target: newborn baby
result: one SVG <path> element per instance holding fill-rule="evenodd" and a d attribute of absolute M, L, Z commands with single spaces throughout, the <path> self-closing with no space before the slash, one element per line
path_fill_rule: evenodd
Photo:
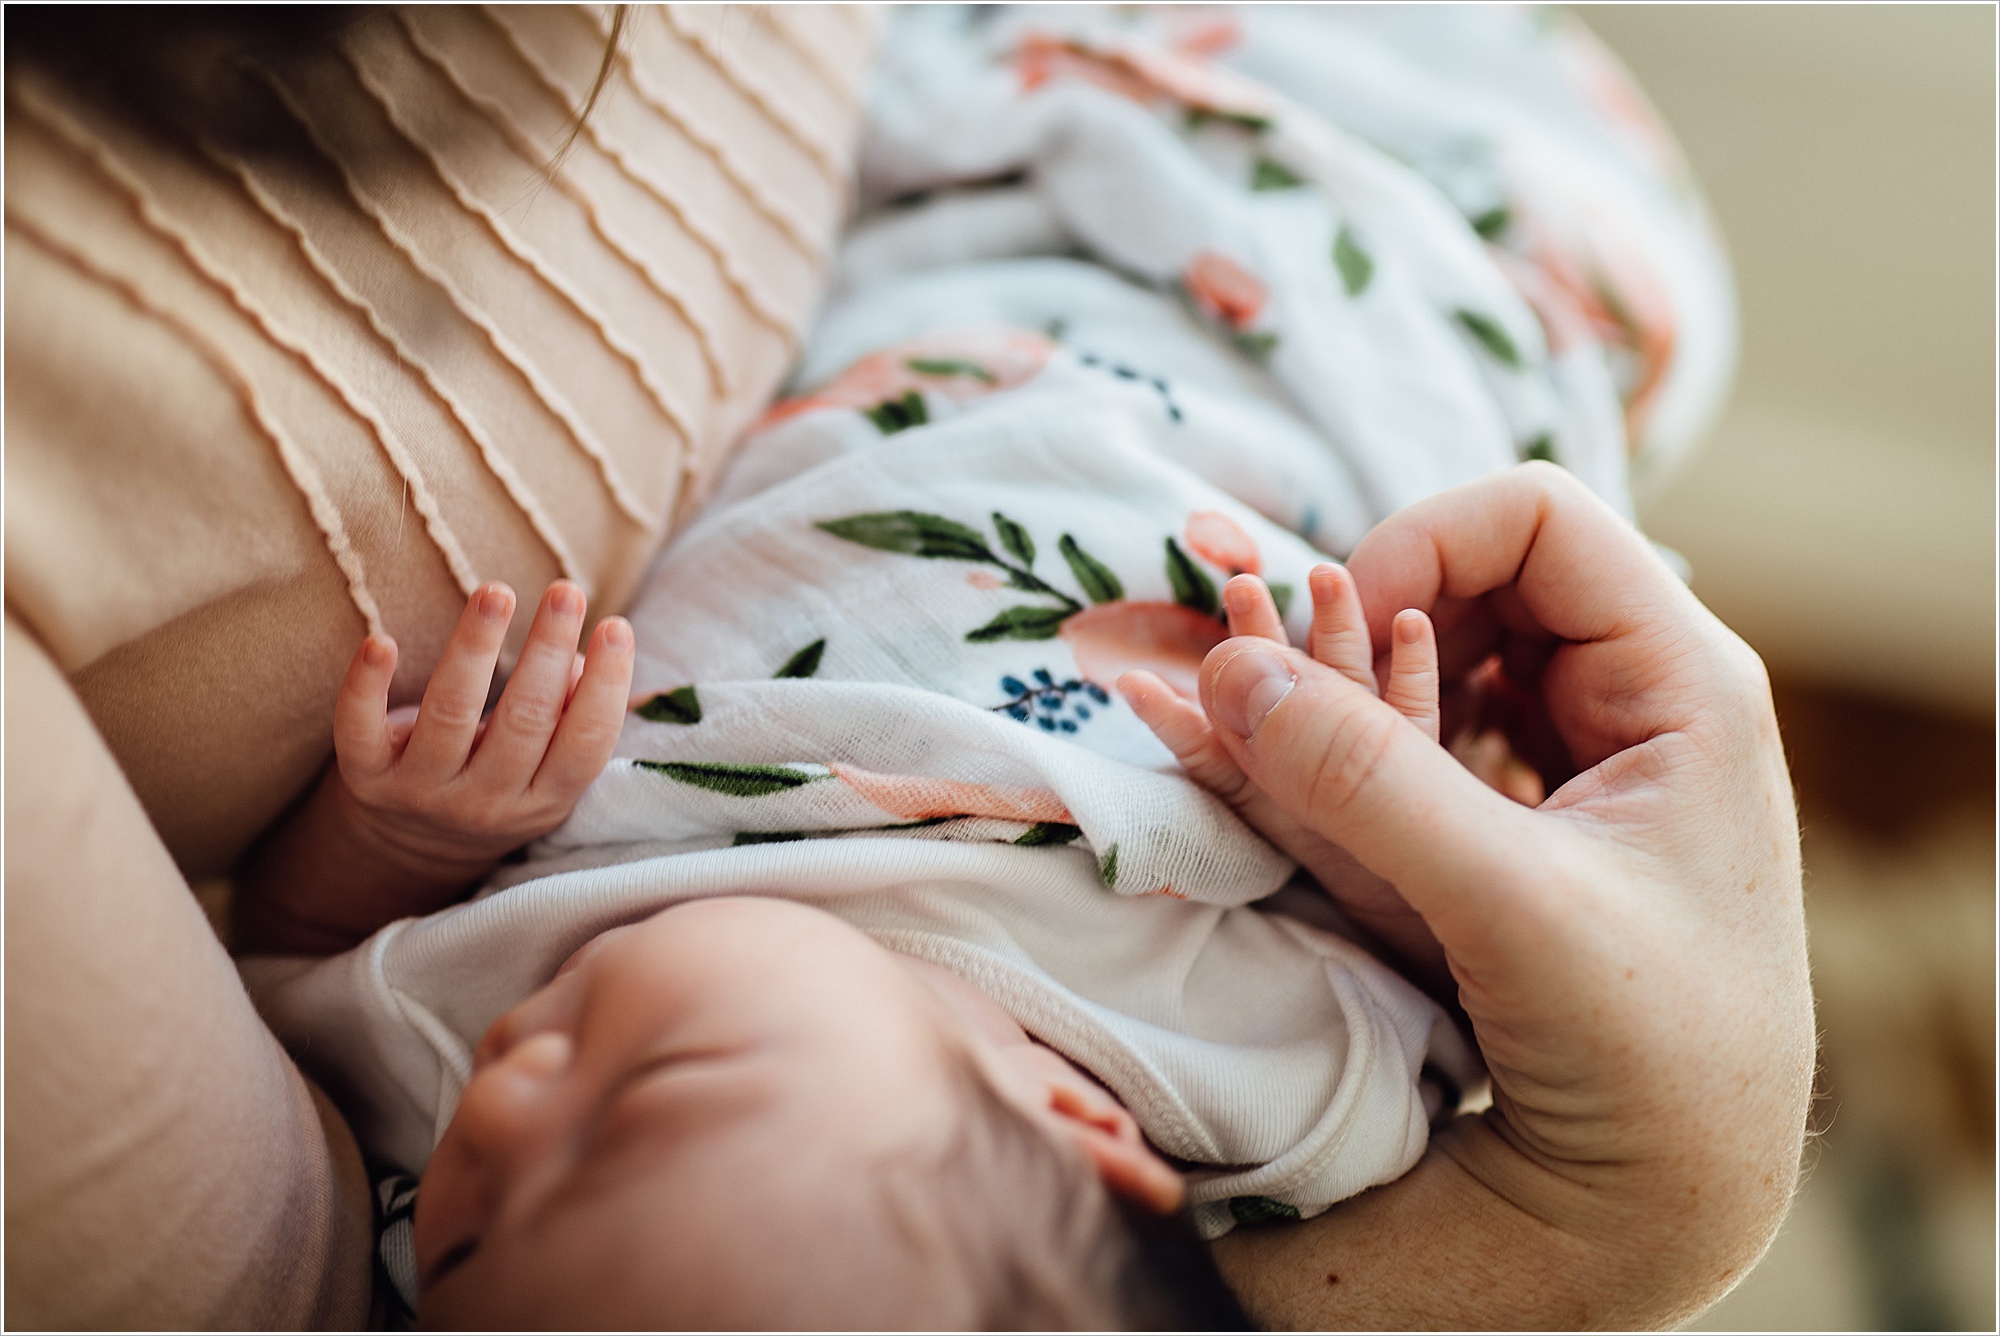
<path fill-rule="evenodd" d="M 828 913 L 781 899 L 694 899 L 594 935 L 554 976 L 488 1028 L 424 1175 L 415 1239 L 429 1322 L 645 1325 L 668 1313 L 701 1325 L 805 1326 L 836 1313 L 861 1326 L 1212 1326 L 1240 1319 L 1193 1236 L 1164 1222 L 1185 1196 L 1180 1175 L 1153 1149 L 1121 1102 L 957 974 L 883 948 Z M 453 703 L 482 697 L 510 598 L 500 589 L 475 595 L 419 713 L 385 711 L 394 647 L 371 640 L 355 658 L 337 719 L 342 773 L 280 844 L 320 862 L 335 824 L 352 859 L 334 884 L 340 894 L 401 878 L 449 882 L 465 864 L 519 839 L 512 821 L 538 819 L 582 758 L 579 739 L 614 728 L 627 659 L 621 622 L 608 621 L 570 684 L 580 599 L 560 584 L 549 592 L 491 725 L 473 729 Z M 269 961 L 248 967 L 280 1025 L 354 1108 L 394 1104 L 396 1074 L 355 1055 L 372 1022 L 327 1003 L 356 972 L 412 976 L 393 928 L 365 949 L 306 970 Z M 1366 674 L 1365 637 L 1337 567 L 1314 571 L 1316 653 Z M 1435 730 L 1434 665 L 1422 615 L 1391 661 L 1389 696 L 1421 726 Z M 1199 714 L 1155 674 L 1132 673 L 1125 685 L 1210 774 Z M 1226 591 L 1236 630 L 1283 636 L 1264 586 L 1246 576 Z M 465 1025 L 434 988 L 430 1015 L 413 989 L 391 992 L 407 1023 L 428 1031 Z M 1248 1219 L 1299 1213 L 1274 1199 L 1234 1199 Z M 279 882 L 297 919 L 315 919 L 296 882 Z M 514 747 L 524 717 L 545 721 L 539 746 Z M 395 1149 L 365 1117 L 356 1126 L 378 1154 Z M 449 803 L 472 803 L 485 817 L 478 829 L 452 815 Z M 459 792 L 424 772 L 441 754 Z M 1253 1010 L 1272 1001 L 1239 984 L 1238 1003 Z M 799 863 L 800 884 L 823 892 L 826 879 Z M 499 909 L 525 885 L 469 907 Z M 506 975 L 507 962 L 488 959 L 480 975 Z M 759 1259 L 787 1257 L 781 1281 Z M 1191 908 L 1169 899 L 1158 909 L 1180 917 Z M 1338 1048 L 1339 1021 L 1319 1038 Z M 1117 960 L 1128 944 L 1100 943 Z"/>
<path fill-rule="evenodd" d="M 427 1322 L 460 1325 L 648 1327 L 665 1319 L 700 1327 L 1067 1327 L 1241 1325 L 1199 1248 L 1147 1219 L 1179 1201 L 1177 1176 L 1147 1149 L 1119 1105 L 956 978 L 886 952 L 827 914 L 778 900 L 722 899 L 687 904 L 595 938 L 543 989 L 497 1023 L 479 1047 L 474 1075 L 424 1177 L 416 1230 Z"/>

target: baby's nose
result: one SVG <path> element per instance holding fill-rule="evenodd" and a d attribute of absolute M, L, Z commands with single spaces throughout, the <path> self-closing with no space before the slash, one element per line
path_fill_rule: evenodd
<path fill-rule="evenodd" d="M 451 1124 L 463 1143 L 482 1159 L 503 1168 L 539 1154 L 560 1123 L 565 1080 L 575 1053 L 573 1043 L 564 1033 L 549 1031 L 529 1036 L 480 1069 L 465 1088 Z"/>

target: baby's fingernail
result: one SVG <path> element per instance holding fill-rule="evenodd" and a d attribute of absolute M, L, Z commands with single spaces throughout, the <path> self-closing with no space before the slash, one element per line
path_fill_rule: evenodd
<path fill-rule="evenodd" d="M 496 585 L 487 587 L 479 596 L 479 611 L 482 616 L 491 619 L 501 619 L 509 614 L 509 600 L 505 588 Z"/>
<path fill-rule="evenodd" d="M 1296 684 L 1296 678 L 1287 662 L 1276 654 L 1252 649 L 1235 654 L 1223 664 L 1215 680 L 1213 695 L 1215 712 L 1220 722 L 1240 737 L 1249 739 L 1267 715 L 1286 697 Z"/>
<path fill-rule="evenodd" d="M 584 602 L 581 591 L 573 585 L 560 583 L 552 587 L 549 596 L 549 606 L 558 613 L 565 615 L 580 615 L 583 610 Z"/>
<path fill-rule="evenodd" d="M 1414 645 L 1422 640 L 1424 623 L 1420 615 L 1412 615 L 1414 610 L 1407 610 L 1397 615 L 1394 625 L 1396 636 L 1402 643 Z"/>
<path fill-rule="evenodd" d="M 620 650 L 630 648 L 632 644 L 632 630 L 624 618 L 614 617 L 605 621 L 604 641 L 608 647 Z"/>

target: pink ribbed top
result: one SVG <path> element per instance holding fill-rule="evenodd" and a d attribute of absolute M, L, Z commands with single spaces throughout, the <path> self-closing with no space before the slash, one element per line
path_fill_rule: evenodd
<path fill-rule="evenodd" d="M 596 77 L 611 27 L 604 7 L 412 8 L 369 15 L 314 53 L 256 65 L 254 131 L 176 139 L 130 121 L 29 70 L 9 77 L 6 125 L 6 601 L 69 675 L 172 849 L 190 874 L 223 867 L 310 779 L 329 753 L 332 692 L 364 629 L 387 629 L 404 647 L 397 698 L 416 699 L 467 592 L 499 577 L 523 594 L 515 644 L 543 584 L 561 574 L 585 586 L 598 613 L 614 610 L 786 370 L 813 309 L 845 203 L 872 18 L 847 7 L 635 7 L 612 81 L 552 176 L 543 171 Z"/>

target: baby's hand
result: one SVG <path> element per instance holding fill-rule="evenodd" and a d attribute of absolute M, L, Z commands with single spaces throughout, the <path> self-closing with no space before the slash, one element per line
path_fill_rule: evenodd
<path fill-rule="evenodd" d="M 491 583 L 471 596 L 419 706 L 388 711 L 387 698 L 398 650 L 387 636 L 369 636 L 351 663 L 335 707 L 334 736 L 339 772 L 357 816 L 394 850 L 445 878 L 486 869 L 502 855 L 558 826 L 609 759 L 622 725 L 632 672 L 632 637 L 629 625 L 615 616 L 599 624 L 586 655 L 574 652 L 586 606 L 578 586 L 559 579 L 546 591 L 512 675 L 489 719 L 482 716 L 500 649 L 514 609 L 514 594 L 505 584 Z"/>
<path fill-rule="evenodd" d="M 623 618 L 607 618 L 597 627 L 586 656 L 574 652 L 586 608 L 582 591 L 559 580 L 546 592 L 511 678 L 490 718 L 481 717 L 500 649 L 514 609 L 514 594 L 505 584 L 489 584 L 471 597 L 418 707 L 386 708 L 398 650 L 390 638 L 370 635 L 352 660 L 335 706 L 336 763 L 307 802 L 257 850 L 238 881 L 237 944 L 241 949 L 318 955 L 347 949 L 394 920 L 443 908 L 488 874 L 504 854 L 558 826 L 609 759 L 622 725 L 633 667 L 633 633 Z"/>
<path fill-rule="evenodd" d="M 1433 936 L 1390 884 L 1366 870 L 1344 850 L 1288 815 L 1245 775 L 1216 736 L 1199 704 L 1186 700 L 1153 673 L 1140 671 L 1124 674 L 1116 684 L 1134 710 L 1176 756 L 1191 776 L 1230 805 L 1246 822 L 1302 865 L 1355 921 L 1396 952 L 1431 985 L 1449 986 Z M 1378 691 L 1370 635 L 1352 580 L 1341 567 L 1324 562 L 1308 575 L 1314 611 L 1307 649 L 1312 656 L 1373 693 Z M 1408 608 L 1394 619 L 1387 680 L 1379 695 L 1435 743 L 1440 738 L 1439 675 L 1435 632 L 1426 613 Z M 1289 641 L 1267 586 L 1257 577 L 1239 574 L 1224 589 L 1224 603 L 1232 636 L 1260 636 L 1288 645 Z"/>

